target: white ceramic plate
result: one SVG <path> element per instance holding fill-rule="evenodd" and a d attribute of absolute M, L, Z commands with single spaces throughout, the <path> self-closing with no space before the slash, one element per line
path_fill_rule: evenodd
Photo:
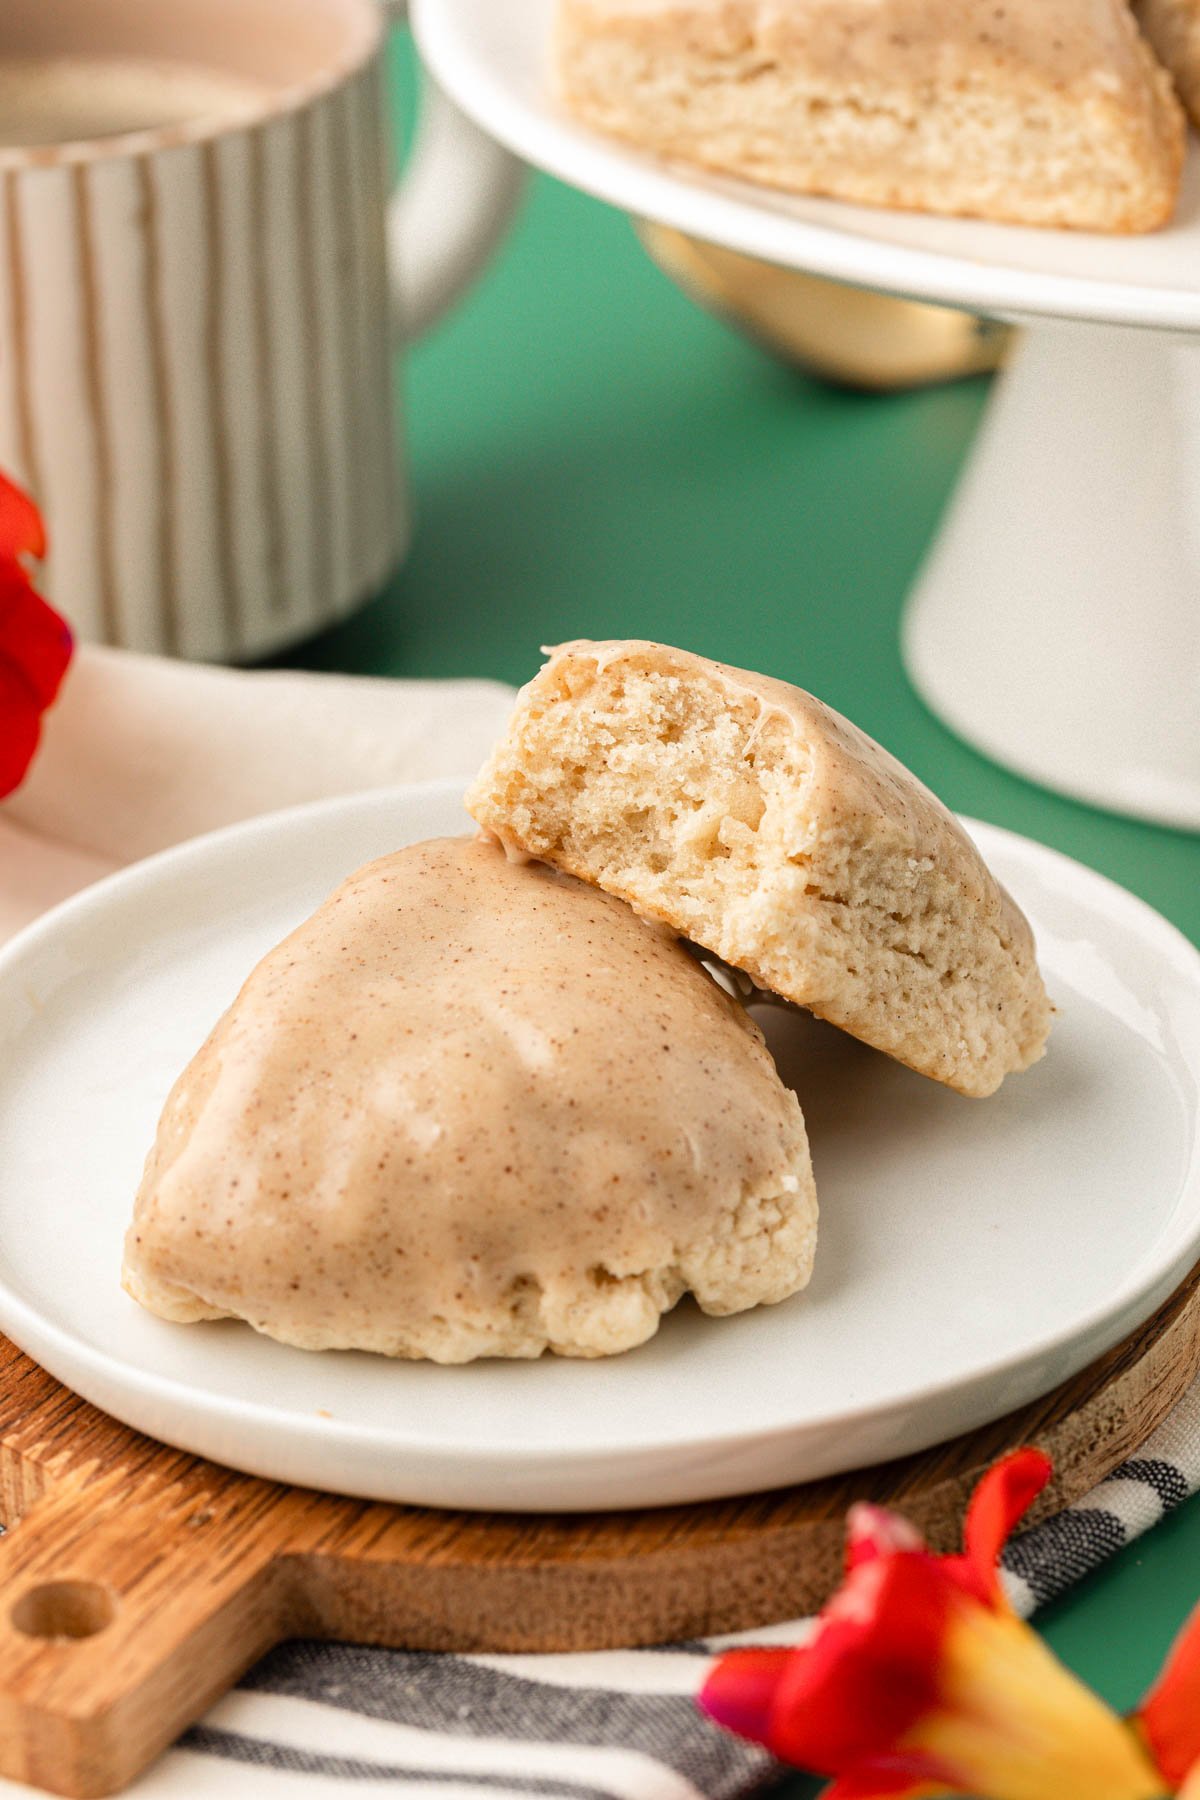
<path fill-rule="evenodd" d="M 823 1212 L 816 1273 L 806 1296 L 727 1320 L 706 1319 L 686 1301 L 642 1350 L 603 1362 L 482 1363 L 456 1369 L 283 1348 L 234 1322 L 176 1327 L 147 1315 L 119 1289 L 121 1242 L 145 1153 L 170 1084 L 255 962 L 356 865 L 405 842 L 468 828 L 455 784 L 434 784 L 301 809 L 221 832 L 116 876 L 43 919 L 0 955 L 0 1327 L 58 1377 L 119 1418 L 161 1439 L 261 1475 L 383 1499 L 468 1507 L 568 1509 L 680 1502 L 783 1484 L 912 1451 L 998 1415 L 1050 1388 L 1116 1342 L 1165 1298 L 1200 1252 L 1200 1185 L 1196 1077 L 1200 1064 L 1200 957 L 1163 919 L 1103 878 L 1048 850 L 989 826 L 973 827 L 986 856 L 1032 916 L 1060 1018 L 1047 1059 L 986 1102 L 967 1101 L 799 1014 L 763 1014 L 808 1114 Z"/>
<path fill-rule="evenodd" d="M 627 211 L 775 263 L 874 288 L 1001 314 L 1053 316 L 1194 330 L 1200 328 L 1200 154 L 1193 140 L 1183 198 L 1175 223 L 1157 234 L 1133 237 L 1039 230 L 859 207 L 821 199 L 798 197 L 665 163 L 575 124 L 549 97 L 546 53 L 556 0 L 411 0 L 413 23 L 423 55 L 439 82 L 465 112 L 524 159 Z"/>

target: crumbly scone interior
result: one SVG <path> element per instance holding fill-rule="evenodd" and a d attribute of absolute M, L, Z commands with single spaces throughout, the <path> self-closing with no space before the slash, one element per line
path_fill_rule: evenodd
<path fill-rule="evenodd" d="M 716 679 L 655 667 L 651 656 L 564 656 L 541 673 L 503 743 L 467 798 L 479 822 L 522 850 L 591 880 L 748 972 L 756 981 L 968 1094 L 989 1094 L 1009 1070 L 1026 1066 L 1041 1054 L 1050 1015 L 1025 922 L 980 868 L 974 886 L 929 856 L 916 856 L 902 810 L 865 812 L 816 795 L 819 777 L 803 735 L 785 713 Z"/>
<path fill-rule="evenodd" d="M 796 850 L 796 799 L 809 772 L 809 758 L 784 717 L 766 712 L 754 696 L 733 700 L 694 680 L 625 662 L 607 664 L 565 663 L 554 671 L 562 697 L 585 705 L 543 705 L 521 723 L 521 772 L 510 774 L 504 791 L 495 797 L 522 846 L 573 869 L 585 863 L 607 889 L 715 949 L 731 906 L 761 902 L 765 886 L 781 881 L 791 889 L 804 859 Z"/>

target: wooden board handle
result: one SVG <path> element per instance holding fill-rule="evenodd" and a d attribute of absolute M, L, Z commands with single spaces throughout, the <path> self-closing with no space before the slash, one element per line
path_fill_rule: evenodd
<path fill-rule="evenodd" d="M 221 1494 L 199 1492 L 191 1481 L 167 1487 L 154 1482 L 134 1501 L 101 1478 L 95 1485 L 45 1493 L 0 1544 L 0 1773 L 60 1793 L 96 1797 L 122 1787 L 289 1629 L 288 1565 L 273 1560 L 278 1538 L 269 1546 L 262 1528 L 275 1511 L 277 1490 L 260 1483 L 240 1483 L 238 1505 L 223 1507 Z"/>

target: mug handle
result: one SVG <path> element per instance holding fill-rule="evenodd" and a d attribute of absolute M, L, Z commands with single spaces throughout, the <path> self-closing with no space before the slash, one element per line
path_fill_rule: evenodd
<path fill-rule="evenodd" d="M 402 179 L 388 206 L 387 231 L 393 326 L 397 340 L 408 341 L 429 329 L 475 279 L 505 234 L 524 186 L 526 167 L 466 117 L 426 73 L 417 139 Z M 407 0 L 384 0 L 386 10 L 396 23 L 407 19 Z"/>

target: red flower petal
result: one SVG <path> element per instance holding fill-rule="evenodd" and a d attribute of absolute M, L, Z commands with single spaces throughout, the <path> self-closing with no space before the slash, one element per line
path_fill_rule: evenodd
<path fill-rule="evenodd" d="M 852 1773 L 840 1777 L 822 1792 L 819 1800 L 930 1800 L 934 1797 L 949 1795 L 954 1792 L 952 1787 L 939 1782 L 932 1782 L 922 1777 L 915 1780 L 910 1772 L 899 1768 L 893 1772 L 877 1765 L 873 1771 Z"/>
<path fill-rule="evenodd" d="M 56 696 L 72 655 L 72 637 L 66 622 L 35 591 L 18 563 L 0 561 L 0 661 L 23 682 L 33 703 L 43 712 Z"/>
<path fill-rule="evenodd" d="M 742 1737 L 764 1743 L 770 1737 L 772 1713 L 780 1682 L 789 1659 L 795 1652 L 785 1649 L 748 1649 L 728 1653 L 719 1659 L 707 1677 L 700 1695 L 701 1706 L 715 1722 Z"/>
<path fill-rule="evenodd" d="M 1161 1770 L 1173 1787 L 1181 1785 L 1192 1769 L 1200 1765 L 1200 1607 L 1195 1608 L 1172 1647 L 1158 1679 L 1135 1716 Z"/>
<path fill-rule="evenodd" d="M 921 1551 L 878 1556 L 854 1570 L 822 1614 L 809 1643 L 791 1652 L 732 1652 L 718 1660 L 700 1693 L 700 1704 L 712 1717 L 764 1745 L 780 1758 L 828 1776 L 893 1753 L 898 1739 L 937 1702 L 941 1647 L 955 1591 L 943 1576 L 937 1560 Z"/>
<path fill-rule="evenodd" d="M 943 1640 L 954 1596 L 935 1558 L 921 1551 L 880 1558 L 855 1570 L 826 1609 L 810 1643 L 795 1654 L 781 1684 L 775 1740 L 786 1759 L 831 1775 L 869 1758 L 888 1754 L 908 1729 L 936 1702 Z"/>
<path fill-rule="evenodd" d="M 0 799 L 14 790 L 24 778 L 39 741 L 41 716 L 57 695 L 72 654 L 72 637 L 66 622 L 36 593 L 21 558 L 43 556 L 46 539 L 39 512 L 30 498 L 0 474 Z"/>
<path fill-rule="evenodd" d="M 1159 1793 L 1160 1779 L 1141 1736 L 1078 1682 L 1004 1602 L 995 1563 L 1007 1535 L 1048 1480 L 1051 1465 L 1037 1450 L 1006 1457 L 979 1485 L 968 1516 L 962 1556 L 934 1557 L 904 1522 L 878 1508 L 860 1507 L 850 1517 L 847 1578 L 822 1613 L 808 1642 L 795 1650 L 734 1653 L 714 1665 L 699 1702 L 719 1721 L 764 1744 L 775 1756 L 835 1780 L 824 1800 L 924 1800 L 956 1794 L 1050 1800 L 1103 1794 L 1142 1800 Z M 1143 1713 L 1140 1731 L 1170 1740 L 1181 1771 L 1200 1749 L 1200 1618 Z"/>
<path fill-rule="evenodd" d="M 31 702 L 28 689 L 11 668 L 0 662 L 0 799 L 14 791 L 24 778 L 37 747 L 41 726 L 41 712 L 39 707 Z"/>
<path fill-rule="evenodd" d="M 46 550 L 46 538 L 42 519 L 33 499 L 0 472 L 0 556 L 13 559 L 24 554 L 39 560 L 44 557 Z"/>
<path fill-rule="evenodd" d="M 1003 1598 L 998 1569 L 998 1557 L 1008 1537 L 1052 1476 L 1052 1462 L 1042 1451 L 1027 1447 L 1010 1454 L 987 1471 L 974 1490 L 967 1512 L 964 1534 L 964 1556 L 946 1560 L 948 1574 L 953 1574 L 962 1586 L 993 1605 Z"/>

